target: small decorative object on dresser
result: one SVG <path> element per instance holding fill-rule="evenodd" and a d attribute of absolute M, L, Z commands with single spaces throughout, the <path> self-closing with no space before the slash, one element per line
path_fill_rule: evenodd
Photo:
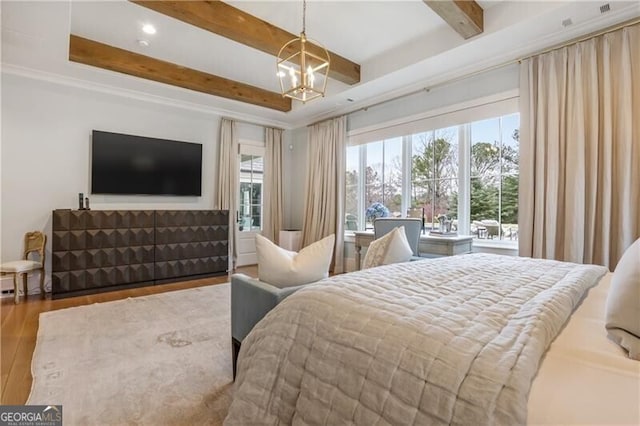
<path fill-rule="evenodd" d="M 431 230 L 428 234 L 435 236 L 443 237 L 458 236 L 457 232 L 452 230 L 452 220 L 446 215 L 440 215 L 437 217 L 439 224 L 438 230 Z"/>

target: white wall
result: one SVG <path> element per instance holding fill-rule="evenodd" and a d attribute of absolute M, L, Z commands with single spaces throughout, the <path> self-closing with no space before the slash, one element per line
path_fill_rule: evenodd
<path fill-rule="evenodd" d="M 42 230 L 51 235 L 52 210 L 60 208 L 77 208 L 77 197 L 79 192 L 89 193 L 89 154 L 91 130 L 95 129 L 137 135 L 203 143 L 203 181 L 201 197 L 127 196 L 89 195 L 92 209 L 212 209 L 213 205 L 217 165 L 219 116 L 209 113 L 193 111 L 106 94 L 13 75 L 2 74 L 1 188 L 1 246 L 0 257 L 2 261 L 20 259 L 24 233 L 31 230 Z M 51 249 L 48 241 L 46 271 L 51 274 Z M 241 137 L 251 137 L 253 130 L 240 127 Z M 39 289 L 37 279 L 31 279 L 29 285 L 30 291 Z M 10 280 L 3 280 L 3 288 L 11 287 Z M 45 281 L 50 287 L 50 275 Z"/>

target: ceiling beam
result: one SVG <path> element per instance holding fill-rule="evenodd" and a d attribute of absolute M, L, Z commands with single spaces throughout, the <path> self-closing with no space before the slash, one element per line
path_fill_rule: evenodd
<path fill-rule="evenodd" d="M 69 59 L 72 61 L 134 76 L 217 96 L 248 103 L 285 112 L 291 110 L 291 98 L 285 98 L 280 94 L 263 89 L 171 63 L 70 34 L 70 40 Z"/>
<path fill-rule="evenodd" d="M 483 9 L 474 0 L 423 0 L 426 4 L 442 18 L 457 32 L 465 39 L 470 38 L 483 32 Z"/>
<path fill-rule="evenodd" d="M 217 0 L 209 1 L 165 1 L 129 0 L 134 3 L 200 28 L 222 36 L 272 55 L 277 56 L 283 45 L 298 36 L 284 30 L 232 6 Z M 360 65 L 329 51 L 331 63 L 329 73 L 329 77 L 351 85 L 360 82 Z M 320 50 L 319 46 L 311 45 L 309 51 L 317 54 Z M 292 46 L 287 53 L 293 54 Z"/>

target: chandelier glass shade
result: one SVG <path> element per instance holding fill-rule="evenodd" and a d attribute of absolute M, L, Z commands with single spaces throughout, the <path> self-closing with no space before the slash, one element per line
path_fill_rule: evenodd
<path fill-rule="evenodd" d="M 305 22 L 306 0 L 303 4 L 303 30 L 299 37 L 287 42 L 279 51 L 277 59 L 277 74 L 280 82 L 282 95 L 305 103 L 313 99 L 324 96 L 325 92 L 330 65 L 330 57 L 328 51 L 320 44 L 307 38 L 305 32 Z"/>

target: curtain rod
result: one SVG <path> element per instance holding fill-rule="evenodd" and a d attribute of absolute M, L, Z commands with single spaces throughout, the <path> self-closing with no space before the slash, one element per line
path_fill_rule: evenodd
<path fill-rule="evenodd" d="M 249 121 L 225 116 L 221 116 L 221 119 L 225 119 L 239 123 L 242 123 L 265 128 L 271 128 L 284 131 L 285 129 L 283 128 L 267 125 Z"/>
<path fill-rule="evenodd" d="M 351 111 L 339 115 L 326 118 L 307 125 L 309 127 L 331 119 L 333 119 L 344 115 L 348 116 L 357 112 L 366 111 L 370 108 L 378 106 L 420 93 L 425 91 L 428 92 L 435 88 L 465 79 L 500 68 L 517 63 L 530 58 L 579 43 L 614 31 L 640 23 L 640 18 L 636 17 L 618 24 L 606 28 L 556 45 L 551 47 L 517 59 L 511 60 L 495 65 L 484 68 L 428 86 L 381 101 L 362 107 L 357 108 Z"/>
<path fill-rule="evenodd" d="M 529 55 L 521 58 L 516 61 L 520 62 L 527 59 L 544 54 L 570 46 L 574 45 L 587 40 L 631 26 L 640 23 L 640 18 L 636 17 L 631 19 L 607 28 L 582 36 L 548 48 L 544 50 Z"/>

